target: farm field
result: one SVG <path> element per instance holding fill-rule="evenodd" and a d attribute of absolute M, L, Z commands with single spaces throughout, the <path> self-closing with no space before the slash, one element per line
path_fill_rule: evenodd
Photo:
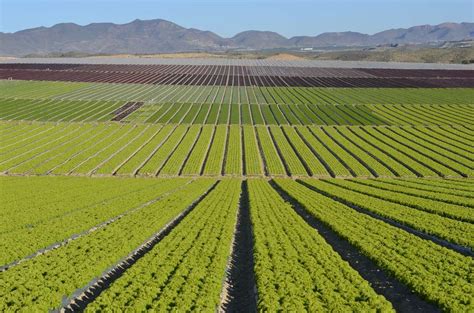
<path fill-rule="evenodd" d="M 0 63 L 0 282 L 0 311 L 87 311 L 143 311 L 254 312 L 258 311 L 363 312 L 469 312 L 474 310 L 474 87 L 472 70 L 421 70 L 299 67 L 260 65 L 19 64 Z"/>
<path fill-rule="evenodd" d="M 284 176 L 341 177 L 472 177 L 474 168 L 474 149 L 472 145 L 473 135 L 468 126 L 332 126 L 275 125 L 265 126 L 238 125 L 126 124 L 104 123 L 46 123 L 4 122 L 0 124 L 3 133 L 0 151 L 0 172 L 6 174 L 44 175 L 48 174 L 67 175 L 166 176 L 197 176 L 201 175 L 226 176 Z"/>
<path fill-rule="evenodd" d="M 345 88 L 288 86 L 284 87 L 258 86 L 231 86 L 225 85 L 207 86 L 163 85 L 149 84 L 101 83 L 44 81 L 0 80 L 1 98 L 34 99 L 48 99 L 67 100 L 140 101 L 153 103 L 240 104 L 378 104 L 439 104 L 443 105 L 464 104 L 472 104 L 474 92 L 472 88 Z"/>

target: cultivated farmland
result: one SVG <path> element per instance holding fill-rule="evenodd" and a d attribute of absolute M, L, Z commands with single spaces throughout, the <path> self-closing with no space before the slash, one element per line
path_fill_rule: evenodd
<path fill-rule="evenodd" d="M 0 311 L 188 311 L 211 312 L 249 311 L 466 312 L 474 310 L 474 180 L 474 70 L 317 67 L 306 61 L 304 65 L 244 62 L 186 63 L 181 61 L 150 64 L 47 63 L 0 63 L 0 188 L 1 192 L 0 255 Z"/>

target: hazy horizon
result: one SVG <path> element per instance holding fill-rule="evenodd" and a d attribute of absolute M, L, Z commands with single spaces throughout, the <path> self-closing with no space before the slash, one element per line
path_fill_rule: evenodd
<path fill-rule="evenodd" d="M 137 19 L 145 20 L 156 19 L 164 19 L 185 27 L 211 31 L 223 37 L 231 37 L 240 32 L 248 30 L 273 31 L 287 37 L 306 35 L 314 36 L 320 33 L 350 31 L 372 34 L 392 28 L 405 28 L 426 24 L 435 25 L 447 22 L 473 22 L 473 2 L 461 0 L 449 1 L 402 0 L 378 1 L 270 1 L 266 0 L 250 1 L 198 1 L 182 0 L 178 1 L 122 0 L 118 1 L 106 0 L 92 1 L 60 0 L 2 0 L 0 4 L 0 31 L 10 33 L 26 29 L 44 26 L 49 27 L 59 23 L 75 23 L 80 25 L 109 22 L 119 24 L 125 24 Z"/>

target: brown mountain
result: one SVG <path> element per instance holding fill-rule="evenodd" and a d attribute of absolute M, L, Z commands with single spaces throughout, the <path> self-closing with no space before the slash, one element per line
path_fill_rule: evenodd
<path fill-rule="evenodd" d="M 61 23 L 48 28 L 42 27 L 24 30 L 13 33 L 0 33 L 0 55 L 12 55 L 17 56 L 29 54 L 40 54 L 74 52 L 97 54 L 98 53 L 154 53 L 196 51 L 221 51 L 231 49 L 253 49 L 257 50 L 279 48 L 363 46 L 396 43 L 421 43 L 451 41 L 470 39 L 474 38 L 474 23 L 446 23 L 434 26 L 426 25 L 413 27 L 406 29 L 396 29 L 388 30 L 371 35 L 354 32 L 333 32 L 325 33 L 315 36 L 296 36 L 288 39 L 275 32 L 263 31 L 246 31 L 238 34 L 231 38 L 223 38 L 212 32 L 189 28 L 185 28 L 171 22 L 159 19 L 145 21 L 136 20 L 126 24 L 100 23 L 93 23 L 85 26 L 81 26 L 73 23 Z"/>
<path fill-rule="evenodd" d="M 369 42 L 370 35 L 360 33 L 356 32 L 347 32 L 333 32 L 323 33 L 314 37 L 308 36 L 301 36 L 293 37 L 289 40 L 291 44 L 297 47 L 320 47 L 343 46 L 366 46 Z"/>
<path fill-rule="evenodd" d="M 167 52 L 195 50 L 215 50 L 222 49 L 227 44 L 225 40 L 212 32 L 193 29 L 187 29 L 168 21 L 158 19 L 148 21 L 136 20 L 127 24 L 95 23 L 84 26 L 71 23 L 64 23 L 55 25 L 49 28 L 42 27 L 20 31 L 12 34 L 0 33 L 0 54 L 19 55 L 30 53 L 42 53 L 75 51 L 89 53 L 144 53 Z"/>
<path fill-rule="evenodd" d="M 262 49 L 270 49 L 284 47 L 288 47 L 288 39 L 281 35 L 275 32 L 265 31 L 259 31 L 251 30 L 239 33 L 233 37 L 229 41 L 229 45 L 235 46 L 243 48 Z"/>
<path fill-rule="evenodd" d="M 455 41 L 474 38 L 474 23 L 445 23 L 433 26 L 429 25 L 416 26 L 406 29 L 401 28 L 384 31 L 375 34 L 371 36 L 371 40 L 369 42 L 377 44 L 390 42 L 391 43 L 421 43 L 445 41 Z"/>

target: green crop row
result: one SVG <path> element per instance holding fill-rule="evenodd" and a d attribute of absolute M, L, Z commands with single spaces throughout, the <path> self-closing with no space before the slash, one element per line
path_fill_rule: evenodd
<path fill-rule="evenodd" d="M 438 197 L 438 200 L 433 200 L 420 193 L 401 192 L 395 188 L 386 187 L 382 187 L 375 183 L 366 182 L 361 180 L 343 180 L 333 181 L 329 181 L 333 184 L 341 186 L 348 186 L 352 189 L 377 198 L 406 206 L 423 211 L 428 212 L 447 217 L 457 220 L 470 222 L 474 222 L 474 211 L 469 207 L 462 205 L 448 203 L 450 196 Z"/>
<path fill-rule="evenodd" d="M 0 118 L 4 120 L 24 120 L 47 121 L 61 121 L 65 122 L 70 121 L 107 121 L 113 118 L 113 112 L 125 103 L 124 102 L 98 101 L 83 101 L 44 99 L 40 100 L 4 98 L 0 98 Z"/>
<path fill-rule="evenodd" d="M 472 270 L 474 262 L 471 258 L 449 250 L 429 241 L 420 238 L 405 231 L 352 209 L 294 181 L 278 179 L 276 183 L 293 198 L 299 202 L 314 216 L 326 224 L 342 237 L 350 242 L 378 264 L 425 298 L 437 304 L 442 310 L 455 312 L 470 311 L 473 307 L 473 301 Z M 305 180 L 306 183 L 320 185 L 315 181 Z"/>
<path fill-rule="evenodd" d="M 405 181 L 403 185 L 396 184 L 402 181 L 386 180 L 375 180 L 371 179 L 365 181 L 353 180 L 357 182 L 385 190 L 413 196 L 425 198 L 431 200 L 444 202 L 455 205 L 474 208 L 474 197 L 472 193 L 456 191 L 459 195 L 451 193 L 447 193 L 440 188 L 428 187 L 424 185 L 413 188 L 413 185 L 409 185 Z"/>
<path fill-rule="evenodd" d="M 316 125 L 462 125 L 474 122 L 473 110 L 471 105 L 405 105 L 401 104 L 385 105 L 305 104 L 237 104 L 217 103 L 213 104 L 171 103 L 159 103 L 151 102 L 145 104 L 122 120 L 132 123 L 148 123 L 219 124 Z M 115 117 L 114 112 L 126 103 L 126 101 L 82 100 L 32 99 L 0 98 L 0 120 L 19 120 L 77 122 L 110 121 Z M 469 114 L 458 115 L 458 109 L 464 109 Z M 441 116 L 437 117 L 430 113 L 440 111 Z"/>
<path fill-rule="evenodd" d="M 42 81 L 22 81 L 4 80 L 0 80 L 0 92 L 3 97 L 22 98 L 29 98 L 33 99 L 38 98 L 44 98 L 57 96 L 61 94 L 83 89 L 94 84 L 87 83 L 54 82 Z"/>
<path fill-rule="evenodd" d="M 218 306 L 230 248 L 236 221 L 240 188 L 240 180 L 224 180 L 218 184 L 216 188 L 200 202 L 178 226 L 130 269 L 87 307 L 87 311 L 116 310 L 137 310 L 170 311 L 178 309 L 180 311 L 214 311 Z"/>
<path fill-rule="evenodd" d="M 399 180 L 400 179 L 395 180 L 381 180 L 391 184 L 403 186 L 413 188 L 417 190 L 430 191 L 439 194 L 444 194 L 458 196 L 463 197 L 463 199 L 470 199 L 474 198 L 474 186 L 469 186 L 465 188 L 461 188 L 458 186 L 452 186 L 449 181 L 445 182 L 443 181 L 431 180 L 427 180 L 419 181 L 414 179 L 408 180 L 409 179 Z"/>
<path fill-rule="evenodd" d="M 385 198 L 377 189 L 354 186 L 353 184 L 342 182 L 342 183 L 326 180 L 320 180 L 318 181 L 312 181 L 311 185 L 322 193 L 330 195 L 339 199 L 345 203 L 356 206 L 379 215 L 409 226 L 414 229 L 445 239 L 453 243 L 470 248 L 474 251 L 474 226 L 473 224 L 430 213 L 428 208 L 434 203 L 425 203 L 422 198 L 417 201 L 424 206 L 425 210 L 416 209 L 402 202 L 394 202 L 389 198 Z M 405 189 L 410 191 L 410 188 Z"/>
<path fill-rule="evenodd" d="M 144 181 L 139 184 L 132 182 L 112 182 L 107 185 L 99 181 L 96 187 L 93 181 L 89 182 L 90 186 L 69 192 L 64 192 L 64 198 L 53 204 L 48 201 L 46 207 L 39 205 L 30 205 L 31 209 L 26 206 L 22 206 L 22 214 L 27 214 L 28 218 L 15 228 L 1 234 L 0 253 L 0 264 L 5 264 L 19 260 L 43 248 L 51 245 L 73 235 L 89 229 L 119 215 L 123 215 L 144 203 L 158 198 L 165 193 L 182 185 L 188 181 L 184 180 L 161 180 L 157 182 Z M 13 216 L 4 216 L 8 221 L 19 223 L 19 216 L 16 212 Z M 8 206 L 14 205 L 17 209 L 17 203 L 12 203 Z M 55 182 L 60 182 L 58 178 Z"/>
<path fill-rule="evenodd" d="M 261 180 L 248 180 L 250 210 L 255 244 L 254 250 L 256 283 L 258 292 L 258 311 L 327 312 L 332 311 L 392 311 L 391 305 L 381 296 L 377 295 L 367 282 L 343 260 L 319 234 L 293 211 L 292 207 L 281 198 L 268 182 Z"/>
<path fill-rule="evenodd" d="M 187 175 L 195 175 L 201 173 L 202 166 L 206 157 L 213 135 L 215 131 L 215 128 L 210 126 L 204 126 L 201 131 L 199 138 L 195 143 L 194 147 L 189 155 L 188 159 L 182 169 L 180 174 Z"/>
<path fill-rule="evenodd" d="M 146 242 L 155 234 L 208 190 L 214 182 L 210 180 L 201 179 L 163 197 L 160 201 L 147 204 L 100 229 L 74 240 L 59 248 L 25 261 L 1 273 L 2 281 L 0 311 L 14 311 L 18 310 L 35 311 L 51 310 L 59 308 L 64 297 L 69 297 L 77 290 L 84 287 L 95 278 L 99 276 L 106 270 L 119 262 L 135 249 Z"/>
<path fill-rule="evenodd" d="M 431 211 L 436 208 L 455 213 L 463 207 L 448 202 L 460 201 L 461 194 L 467 193 L 465 201 L 469 204 L 472 181 L 464 179 L 385 179 L 379 180 L 303 179 L 299 181 L 279 178 L 274 180 L 280 194 L 264 179 L 247 179 L 247 188 L 241 189 L 241 179 L 223 179 L 218 183 L 211 179 L 153 179 L 4 176 L 0 178 L 2 192 L 2 221 L 0 230 L 1 266 L 24 258 L 36 252 L 40 252 L 1 272 L 1 311 L 58 309 L 67 297 L 76 296 L 97 279 L 119 264 L 199 199 L 197 205 L 163 238 L 115 281 L 87 308 L 91 310 L 114 310 L 118 308 L 138 308 L 146 310 L 187 310 L 214 311 L 222 301 L 225 276 L 229 269 L 233 234 L 236 230 L 240 193 L 248 193 L 240 207 L 249 209 L 253 240 L 254 271 L 258 298 L 257 309 L 263 311 L 282 309 L 290 311 L 392 311 L 391 304 L 373 290 L 369 283 L 336 253 L 317 231 L 294 211 L 295 200 L 307 211 L 353 245 L 401 282 L 445 311 L 469 311 L 472 307 L 472 259 L 380 220 L 384 218 L 461 246 L 474 249 L 473 224 Z M 470 215 L 471 207 L 464 207 L 464 214 Z M 284 192 L 291 197 L 281 197 Z"/>
<path fill-rule="evenodd" d="M 9 122 L 1 124 L 12 126 L 4 131 L 0 148 L 0 170 L 9 173 L 27 174 L 130 175 L 157 176 L 198 175 L 243 175 L 339 177 L 471 177 L 474 173 L 474 159 L 470 156 L 473 149 L 460 141 L 454 142 L 444 128 L 433 127 L 392 126 L 388 127 L 370 126 L 277 126 L 200 125 L 102 124 L 77 123 L 37 124 L 26 125 L 22 123 Z M 464 138 L 474 138 L 474 135 L 464 134 Z M 459 131 L 451 126 L 448 131 Z"/>
<path fill-rule="evenodd" d="M 263 87 L 199 86 L 136 84 L 58 82 L 14 81 L 0 80 L 0 92 L 4 97 L 40 99 L 54 97 L 59 99 L 82 100 L 142 101 L 166 102 L 205 103 L 238 103 L 261 104 L 275 103 L 282 104 L 303 104 L 307 103 L 324 104 L 461 104 L 472 104 L 473 94 L 472 89 L 466 88 L 324 88 L 302 87 Z"/>

